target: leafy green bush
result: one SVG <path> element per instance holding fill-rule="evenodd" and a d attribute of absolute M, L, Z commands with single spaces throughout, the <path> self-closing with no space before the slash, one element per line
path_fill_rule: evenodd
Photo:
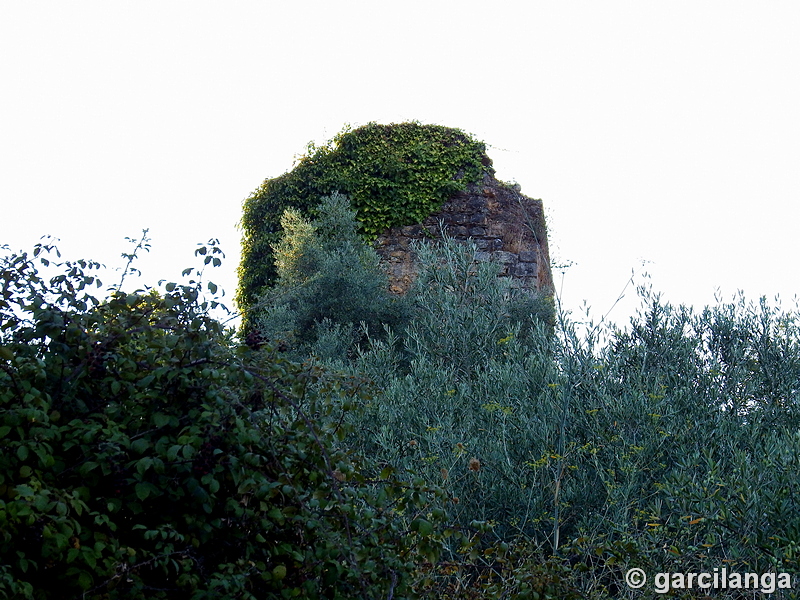
<path fill-rule="evenodd" d="M 439 545 L 435 525 L 445 514 L 429 509 L 439 493 L 435 487 L 405 484 L 390 470 L 366 479 L 361 459 L 341 448 L 340 412 L 351 408 L 365 390 L 357 379 L 345 379 L 282 359 L 266 348 L 259 353 L 237 343 L 207 312 L 217 300 L 205 300 L 199 282 L 165 285 L 165 292 L 113 293 L 101 302 L 87 288 L 102 285 L 92 273 L 99 265 L 82 261 L 53 264 L 47 256 L 52 247 L 37 244 L 32 254 L 9 254 L 0 263 L 0 596 L 26 598 L 349 598 L 406 595 L 418 560 L 435 560 Z M 63 271 L 47 281 L 37 272 L 37 262 Z M 218 264 L 217 247 L 198 249 L 207 264 Z"/>
<path fill-rule="evenodd" d="M 346 198 L 338 193 L 322 200 L 319 217 L 311 224 L 294 210 L 288 209 L 282 217 L 283 235 L 274 248 L 278 273 L 276 285 L 262 296 L 258 304 L 252 308 L 250 318 L 261 336 L 281 342 L 285 347 L 302 348 L 307 352 L 310 347 L 323 358 L 346 356 L 358 339 L 358 334 L 380 335 L 384 326 L 400 327 L 407 317 L 407 303 L 401 298 L 389 294 L 386 274 L 380 267 L 378 254 L 357 233 L 357 222 Z"/>
<path fill-rule="evenodd" d="M 245 202 L 241 226 L 243 230 L 242 259 L 239 269 L 240 286 L 237 295 L 238 306 L 245 312 L 275 280 L 277 274 L 272 249 L 281 231 L 280 219 L 286 209 L 291 207 L 304 216 L 312 215 L 323 197 L 338 191 L 349 196 L 357 212 L 362 232 L 371 237 L 390 227 L 418 223 L 433 213 L 454 193 L 479 180 L 489 168 L 484 145 L 457 129 L 410 122 L 386 125 L 372 123 L 354 130 L 345 129 L 322 147 L 309 146 L 306 154 L 290 172 L 264 182 Z"/>

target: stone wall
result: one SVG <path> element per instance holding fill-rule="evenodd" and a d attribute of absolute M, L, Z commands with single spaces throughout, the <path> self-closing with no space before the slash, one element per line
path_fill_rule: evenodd
<path fill-rule="evenodd" d="M 401 294 L 408 290 L 416 275 L 416 265 L 410 241 L 441 237 L 440 221 L 449 236 L 459 240 L 471 239 L 477 246 L 476 260 L 493 260 L 502 264 L 501 276 L 511 277 L 515 286 L 552 295 L 552 278 L 547 240 L 547 231 L 541 201 L 522 195 L 518 186 L 507 186 L 487 173 L 482 183 L 470 185 L 467 190 L 454 196 L 442 206 L 441 210 L 419 224 L 391 229 L 377 238 L 375 245 L 389 274 L 391 292 Z"/>

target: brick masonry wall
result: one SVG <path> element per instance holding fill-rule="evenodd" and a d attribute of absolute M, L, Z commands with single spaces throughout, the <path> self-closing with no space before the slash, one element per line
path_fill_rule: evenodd
<path fill-rule="evenodd" d="M 511 277 L 515 286 L 548 295 L 552 294 L 552 277 L 547 240 L 547 230 L 541 201 L 520 194 L 519 186 L 509 187 L 487 173 L 482 183 L 470 186 L 467 190 L 454 196 L 442 206 L 441 210 L 419 224 L 390 229 L 376 239 L 375 246 L 389 274 L 391 292 L 401 294 L 408 290 L 416 275 L 416 264 L 411 245 L 412 240 L 441 238 L 440 221 L 448 235 L 458 240 L 471 239 L 477 247 L 476 260 L 495 260 L 503 265 L 500 276 Z"/>

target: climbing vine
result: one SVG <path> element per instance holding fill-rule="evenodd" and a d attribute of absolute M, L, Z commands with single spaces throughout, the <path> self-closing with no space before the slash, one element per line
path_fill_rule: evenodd
<path fill-rule="evenodd" d="M 276 275 L 272 247 L 279 239 L 281 214 L 290 207 L 312 216 L 323 197 L 338 191 L 349 196 L 364 235 L 371 238 L 388 228 L 417 223 L 435 212 L 455 193 L 480 180 L 491 164 L 485 153 L 485 145 L 458 129 L 412 122 L 384 125 L 372 123 L 355 129 L 346 128 L 323 146 L 309 145 L 305 154 L 291 171 L 265 181 L 244 203 L 241 225 L 243 237 L 237 301 L 242 310 L 252 305 L 265 287 L 273 283 Z"/>

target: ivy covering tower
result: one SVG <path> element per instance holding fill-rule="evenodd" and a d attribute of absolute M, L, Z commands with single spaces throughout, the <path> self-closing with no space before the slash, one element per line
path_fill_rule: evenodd
<path fill-rule="evenodd" d="M 314 217 L 323 197 L 339 192 L 349 197 L 365 236 L 371 237 L 391 227 L 418 223 L 433 213 L 453 194 L 480 180 L 485 172 L 491 171 L 491 161 L 486 157 L 484 144 L 458 129 L 408 122 L 385 125 L 373 123 L 354 129 L 346 128 L 323 146 L 308 145 L 306 153 L 291 171 L 265 181 L 244 203 L 241 227 L 243 234 L 237 303 L 244 314 L 255 303 L 263 291 L 275 282 L 276 274 L 273 247 L 279 240 L 281 231 L 280 218 L 288 207 Z"/>

